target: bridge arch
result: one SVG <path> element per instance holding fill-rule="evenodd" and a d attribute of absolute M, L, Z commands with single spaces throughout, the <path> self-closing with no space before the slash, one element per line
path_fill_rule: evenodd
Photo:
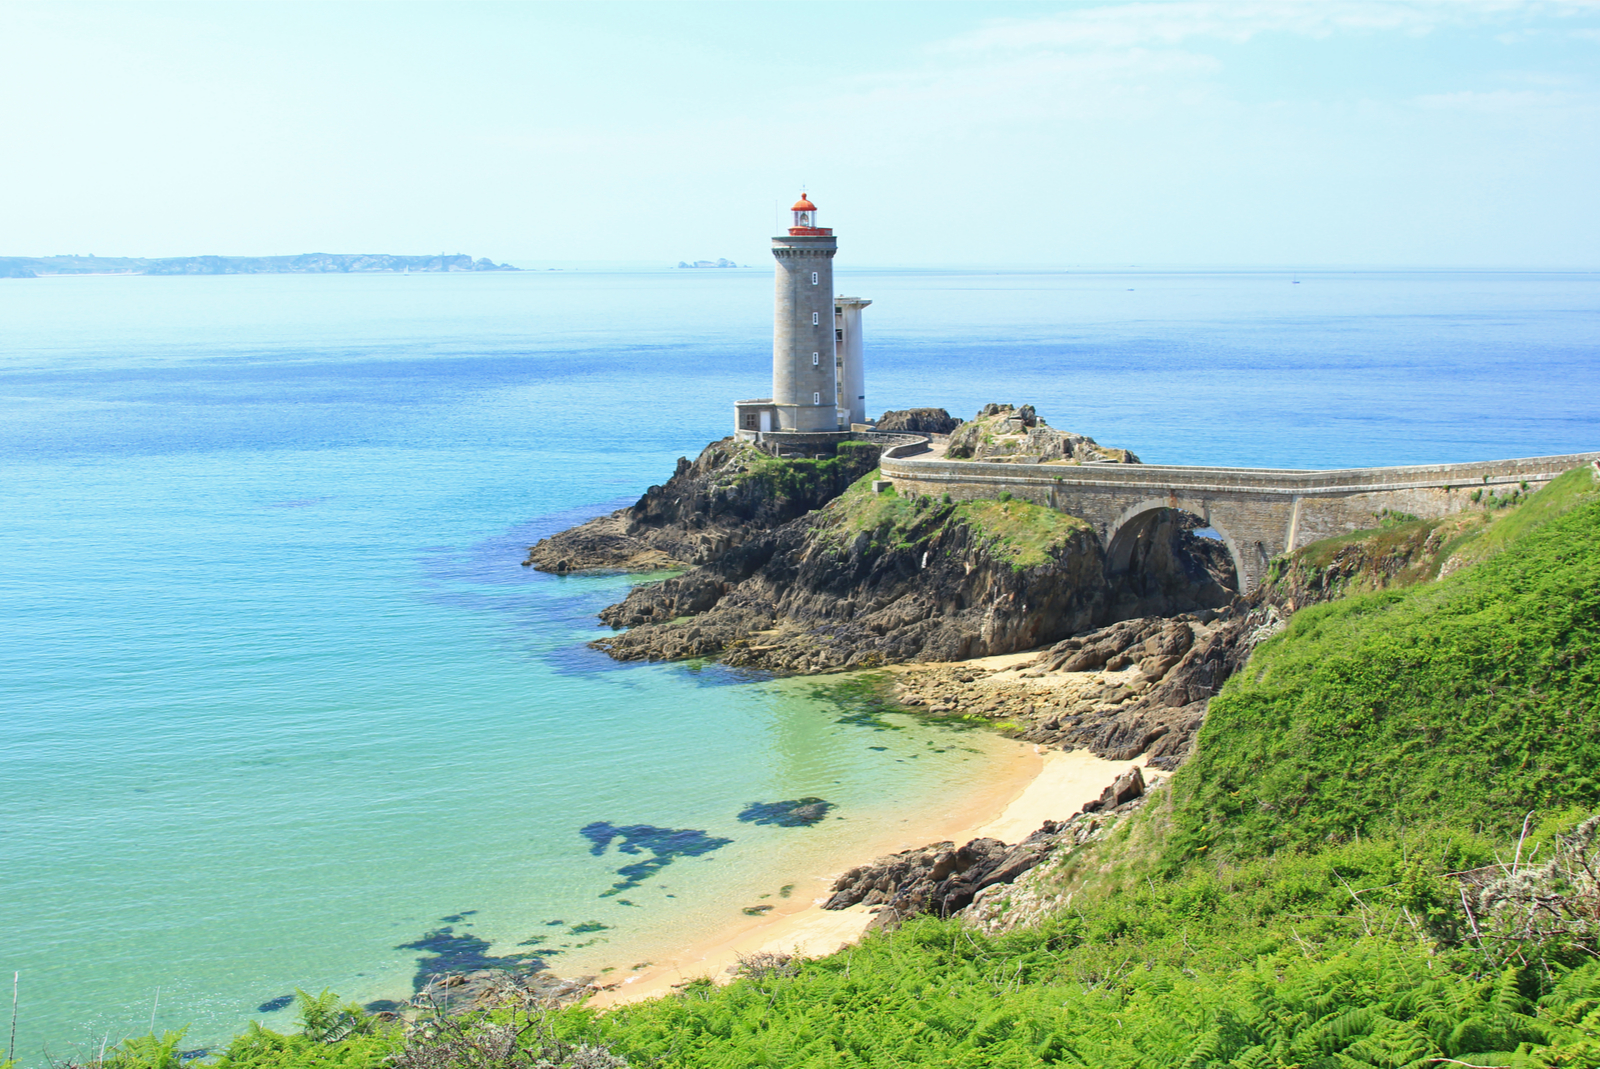
<path fill-rule="evenodd" d="M 1235 589 L 1243 594 L 1253 586 L 1253 573 L 1247 571 L 1238 541 L 1233 533 L 1213 516 L 1208 501 L 1170 494 L 1159 498 L 1147 498 L 1125 508 L 1107 528 L 1105 540 L 1106 554 L 1106 568 L 1108 576 L 1126 572 L 1130 565 L 1137 535 L 1143 526 L 1142 520 L 1152 513 L 1171 509 L 1188 513 L 1199 518 L 1218 533 L 1227 549 L 1235 571 Z"/>

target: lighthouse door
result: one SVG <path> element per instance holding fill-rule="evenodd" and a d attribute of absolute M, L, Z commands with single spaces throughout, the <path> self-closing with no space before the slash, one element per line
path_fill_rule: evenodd
<path fill-rule="evenodd" d="M 763 432 L 770 432 L 772 428 L 771 425 L 771 416 L 772 414 L 770 410 L 762 410 L 759 414 L 759 429 Z"/>

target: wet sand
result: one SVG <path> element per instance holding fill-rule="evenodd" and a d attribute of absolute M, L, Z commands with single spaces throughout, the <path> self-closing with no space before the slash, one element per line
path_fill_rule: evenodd
<path fill-rule="evenodd" d="M 945 840 L 960 844 L 977 837 L 990 837 L 1014 844 L 1038 828 L 1046 819 L 1064 819 L 1098 796 L 1115 777 L 1142 761 L 1109 762 L 1086 751 L 1047 751 L 1019 741 L 1015 759 L 1006 773 L 952 801 L 951 807 L 886 828 L 876 847 L 867 853 L 836 860 L 838 869 L 811 878 L 792 901 L 783 902 L 767 915 L 736 924 L 709 938 L 686 946 L 674 957 L 640 970 L 589 1000 L 589 1006 L 603 1008 L 658 996 L 702 976 L 722 982 L 730 978 L 740 958 L 768 951 L 814 957 L 829 954 L 860 939 L 873 918 L 866 906 L 831 912 L 821 909 L 838 874 L 878 856 Z"/>

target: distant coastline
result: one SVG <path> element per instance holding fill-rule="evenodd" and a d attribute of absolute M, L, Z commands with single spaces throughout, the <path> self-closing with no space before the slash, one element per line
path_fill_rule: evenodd
<path fill-rule="evenodd" d="M 341 254 L 311 253 L 289 256 L 242 257 L 206 256 L 151 258 L 78 256 L 22 257 L 0 257 L 0 278 L 26 278 L 67 275 L 123 274 L 158 275 L 218 275 L 227 274 L 506 271 L 520 270 L 509 264 L 498 264 L 486 258 L 474 259 L 466 254 L 410 256 L 383 254 Z"/>

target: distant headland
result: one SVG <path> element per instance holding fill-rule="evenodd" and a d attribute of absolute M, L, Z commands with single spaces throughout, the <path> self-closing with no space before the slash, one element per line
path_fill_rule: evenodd
<path fill-rule="evenodd" d="M 520 270 L 509 264 L 497 264 L 486 258 L 474 259 L 466 254 L 409 256 L 385 254 L 343 254 L 311 253 L 288 256 L 244 257 L 204 256 L 162 258 L 104 257 L 69 255 L 42 257 L 0 257 L 0 278 L 27 278 L 47 276 L 101 274 L 200 275 L 288 273 L 441 272 L 464 271 L 509 271 Z"/>

